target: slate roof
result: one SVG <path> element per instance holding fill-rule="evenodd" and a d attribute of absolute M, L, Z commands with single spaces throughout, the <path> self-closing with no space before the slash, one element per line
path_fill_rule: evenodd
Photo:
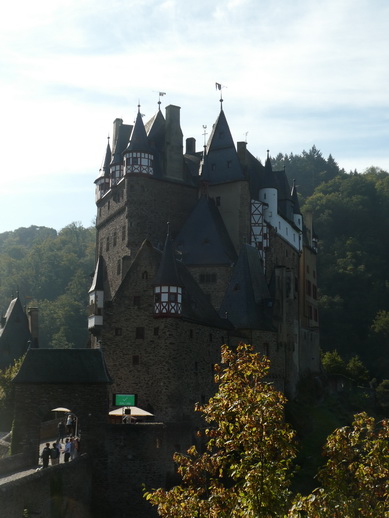
<path fill-rule="evenodd" d="M 125 151 L 126 152 L 131 151 L 135 151 L 151 153 L 151 148 L 147 136 L 145 128 L 140 111 L 138 111 L 135 123 L 130 139 L 128 146 Z"/>
<path fill-rule="evenodd" d="M 276 179 L 278 192 L 278 211 L 282 217 L 290 221 L 293 221 L 293 207 L 290 187 L 289 182 L 286 175 L 285 170 L 275 171 L 274 175 Z"/>
<path fill-rule="evenodd" d="M 107 383 L 111 383 L 112 381 L 106 367 L 101 349 L 37 349 L 29 349 L 18 373 L 13 379 L 13 383 L 37 383 L 60 384 L 81 384 L 92 383 L 96 384 Z"/>
<path fill-rule="evenodd" d="M 183 289 L 182 313 L 181 318 L 203 324 L 224 329 L 232 327 L 228 320 L 221 318 L 210 302 L 208 297 L 205 295 L 184 264 L 176 259 L 176 265 L 178 278 Z M 131 281 L 131 277 L 132 273 L 138 264 L 144 264 L 147 255 L 147 262 L 152 261 L 155 265 L 157 272 L 163 256 L 163 252 L 154 248 L 148 240 L 145 240 L 138 251 L 119 289 L 116 293 L 113 302 L 114 304 L 116 299 L 120 299 L 121 294 L 126 292 Z M 152 283 L 155 285 L 155 278 Z"/>
<path fill-rule="evenodd" d="M 272 329 L 270 301 L 270 294 L 263 270 L 262 263 L 257 250 L 249 245 L 245 244 L 242 247 L 236 264 L 233 271 L 229 285 L 219 311 L 221 315 L 226 315 L 236 329 Z"/>
<path fill-rule="evenodd" d="M 110 165 L 112 157 L 111 148 L 108 140 L 106 151 L 102 165 L 100 169 L 100 171 L 99 178 L 104 177 L 109 177 L 110 173 Z M 98 180 L 98 178 L 95 182 L 95 184 Z"/>
<path fill-rule="evenodd" d="M 301 214 L 300 206 L 298 196 L 297 188 L 295 182 L 295 180 L 293 180 L 293 184 L 291 192 L 291 196 L 293 204 L 293 208 L 294 214 Z"/>
<path fill-rule="evenodd" d="M 223 183 L 232 181 L 243 180 L 244 176 L 238 157 L 229 127 L 223 110 L 222 109 L 214 125 L 206 148 L 206 152 L 200 168 L 201 179 L 211 184 Z"/>
<path fill-rule="evenodd" d="M 123 164 L 123 152 L 126 148 L 128 144 L 133 127 L 133 125 L 121 124 L 118 129 L 117 137 L 116 142 L 113 143 L 112 156 L 111 165 L 119 164 Z"/>
<path fill-rule="evenodd" d="M 7 310 L 2 320 L 0 330 L 0 370 L 12 364 L 14 360 L 20 358 L 26 351 L 32 338 L 29 327 L 28 319 L 18 296 L 11 301 Z"/>
<path fill-rule="evenodd" d="M 103 291 L 104 289 L 104 261 L 102 256 L 99 256 L 96 265 L 94 275 L 91 286 L 89 292 L 90 293 L 93 291 Z"/>
<path fill-rule="evenodd" d="M 275 175 L 273 171 L 269 154 L 268 155 L 265 164 L 264 184 L 261 186 L 264 188 L 278 188 L 278 184 Z"/>
<path fill-rule="evenodd" d="M 177 286 L 182 286 L 182 282 L 179 277 L 177 270 L 175 255 L 172 242 L 169 233 L 166 238 L 161 260 L 159 266 L 158 271 L 153 283 L 154 285 Z"/>
<path fill-rule="evenodd" d="M 215 204 L 214 200 L 203 195 L 198 201 L 192 212 L 184 225 L 175 240 L 175 245 L 182 255 L 182 260 L 185 264 L 192 265 L 221 265 L 235 263 L 237 255 L 223 220 Z"/>

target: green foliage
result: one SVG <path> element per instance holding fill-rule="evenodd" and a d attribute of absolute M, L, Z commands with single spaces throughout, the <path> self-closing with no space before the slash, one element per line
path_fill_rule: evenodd
<path fill-rule="evenodd" d="M 387 413 L 389 409 L 389 380 L 385 379 L 380 383 L 376 389 L 376 394 L 378 402 L 382 409 Z"/>
<path fill-rule="evenodd" d="M 304 150 L 300 155 L 279 153 L 273 162 L 273 169 L 280 170 L 284 167 L 290 183 L 294 179 L 297 184 L 299 192 L 303 199 L 312 194 L 317 186 L 329 181 L 336 177 L 345 173 L 343 169 L 340 168 L 334 159 L 330 154 L 326 160 L 314 145 L 308 152 Z"/>
<path fill-rule="evenodd" d="M 349 361 L 346 366 L 346 375 L 350 378 L 357 382 L 357 383 L 365 385 L 369 381 L 370 375 L 369 377 L 369 372 L 362 362 L 358 355 L 353 357 Z"/>
<path fill-rule="evenodd" d="M 157 507 L 159 515 L 171 518 L 198 517 L 257 517 L 282 516 L 288 506 L 291 463 L 295 455 L 294 434 L 284 420 L 285 397 L 265 381 L 270 362 L 256 354 L 251 346 L 240 344 L 235 352 L 223 345 L 221 358 L 225 365 L 217 367 L 216 381 L 219 385 L 217 393 L 205 406 L 198 405 L 196 410 L 201 411 L 209 427 L 205 429 L 206 448 L 203 454 L 194 447 L 190 448 L 186 455 L 175 454 L 174 459 L 178 466 L 178 471 L 182 478 L 182 484 L 167 491 L 161 489 L 145 494 L 146 498 Z"/>
<path fill-rule="evenodd" d="M 90 275 L 93 271 L 95 254 L 95 228 L 86 229 L 72 222 L 58 233 L 53 229 L 34 226 L 0 234 L 0 306 L 5 311 L 9 304 L 11 298 L 18 289 L 23 304 L 39 307 L 40 334 L 39 341 L 41 347 L 85 347 L 88 338 L 86 321 L 87 295 L 91 280 Z"/>
<path fill-rule="evenodd" d="M 330 351 L 323 353 L 321 359 L 323 368 L 327 374 L 344 375 L 346 371 L 346 366 L 344 361 L 339 354 L 337 350 L 333 350 L 335 351 Z"/>
<path fill-rule="evenodd" d="M 319 237 L 319 249 L 317 269 L 319 273 L 318 282 L 320 290 L 319 310 L 320 314 L 321 343 L 324 350 L 338 350 L 341 355 L 347 357 L 358 355 L 367 368 L 380 377 L 386 377 L 389 373 L 389 363 L 386 353 L 388 335 L 381 334 L 387 324 L 384 308 L 389 308 L 389 271 L 387 267 L 387 258 L 389 254 L 389 241 L 384 239 L 389 223 L 389 174 L 384 171 L 371 168 L 364 174 L 340 174 L 316 187 L 312 195 L 306 199 L 302 211 L 312 211 L 315 230 Z"/>
<path fill-rule="evenodd" d="M 298 495 L 289 513 L 289 518 L 296 518 L 304 516 L 319 518 L 372 518 L 389 516 L 389 458 L 388 454 L 389 422 L 385 420 L 378 424 L 364 412 L 355 416 L 351 427 L 346 427 L 338 429 L 329 436 L 324 449 L 324 453 L 328 460 L 324 467 L 319 472 L 318 479 L 322 485 L 306 497 Z"/>
<path fill-rule="evenodd" d="M 19 370 L 24 358 L 24 357 L 14 361 L 13 365 L 3 370 L 0 370 L 0 430 L 9 430 L 12 422 L 13 414 L 13 389 L 12 380 Z"/>

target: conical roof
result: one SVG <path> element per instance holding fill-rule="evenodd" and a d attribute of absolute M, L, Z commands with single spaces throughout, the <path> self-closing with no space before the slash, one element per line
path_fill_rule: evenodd
<path fill-rule="evenodd" d="M 235 262 L 237 257 L 236 252 L 223 220 L 215 204 L 214 200 L 203 195 L 198 201 L 195 207 L 184 225 L 175 240 L 176 246 L 182 255 L 182 260 L 185 264 L 192 265 L 201 265 L 212 264 L 216 265 L 231 264 Z"/>
<path fill-rule="evenodd" d="M 244 179 L 244 175 L 240 164 L 236 150 L 228 124 L 223 110 L 222 109 L 213 127 L 206 149 L 200 172 L 202 180 L 212 184 L 222 183 Z"/>
<path fill-rule="evenodd" d="M 143 121 L 140 111 L 138 111 L 134 127 L 131 135 L 129 144 L 124 153 L 133 151 L 131 152 L 137 151 L 150 153 L 150 147 Z"/>
<path fill-rule="evenodd" d="M 220 315 L 226 315 L 236 329 L 272 329 L 271 316 L 271 310 L 269 306 L 270 294 L 263 270 L 262 263 L 257 250 L 249 245 L 246 244 L 242 246 L 239 256 L 233 271 L 229 285 L 219 311 Z"/>
<path fill-rule="evenodd" d="M 109 179 L 110 173 L 110 165 L 112 157 L 111 149 L 110 144 L 108 139 L 108 141 L 107 146 L 105 154 L 102 165 L 100 169 L 100 173 L 98 178 L 95 181 L 95 183 L 100 179 L 105 177 Z"/>
<path fill-rule="evenodd" d="M 291 191 L 291 196 L 293 204 L 293 210 L 294 214 L 301 214 L 300 206 L 298 197 L 297 186 L 296 188 L 295 178 L 293 181 L 293 185 Z"/>
<path fill-rule="evenodd" d="M 166 238 L 163 252 L 160 264 L 155 278 L 153 284 L 163 286 L 182 286 L 182 282 L 179 277 L 177 270 L 175 255 L 172 241 L 168 232 L 168 234 Z"/>
<path fill-rule="evenodd" d="M 266 188 L 273 188 L 277 189 L 277 183 L 272 167 L 270 156 L 268 150 L 267 158 L 265 164 L 264 184 L 263 187 Z"/>
<path fill-rule="evenodd" d="M 103 284 L 104 276 L 104 261 L 102 256 L 99 256 L 96 265 L 93 280 L 89 292 L 90 293 L 94 291 L 103 291 L 104 289 L 104 282 Z"/>

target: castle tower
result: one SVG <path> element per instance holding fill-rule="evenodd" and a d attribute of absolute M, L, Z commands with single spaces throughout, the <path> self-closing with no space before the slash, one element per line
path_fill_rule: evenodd
<path fill-rule="evenodd" d="M 182 314 L 182 282 L 179 278 L 176 265 L 172 243 L 168 232 L 160 265 L 156 276 L 154 280 L 154 314 L 156 317 L 179 316 Z"/>

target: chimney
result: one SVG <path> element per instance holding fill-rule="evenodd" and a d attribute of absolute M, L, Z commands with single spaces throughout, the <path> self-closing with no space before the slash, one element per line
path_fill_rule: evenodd
<path fill-rule="evenodd" d="M 166 106 L 166 122 L 165 145 L 165 157 L 166 177 L 172 179 L 182 181 L 183 179 L 183 134 L 180 125 L 180 107 L 172 105 Z"/>
<path fill-rule="evenodd" d="M 38 348 L 39 346 L 39 329 L 38 308 L 36 307 L 29 307 L 27 310 L 29 328 L 32 338 L 32 342 L 31 347 L 34 348 Z"/>
<path fill-rule="evenodd" d="M 191 137 L 186 139 L 186 154 L 193 154 L 193 156 L 196 152 L 196 142 L 195 138 Z"/>
<path fill-rule="evenodd" d="M 120 118 L 116 118 L 113 123 L 113 127 L 112 144 L 112 148 L 113 150 L 116 149 L 116 145 L 119 133 L 120 126 L 122 126 L 123 122 L 124 121 Z"/>

